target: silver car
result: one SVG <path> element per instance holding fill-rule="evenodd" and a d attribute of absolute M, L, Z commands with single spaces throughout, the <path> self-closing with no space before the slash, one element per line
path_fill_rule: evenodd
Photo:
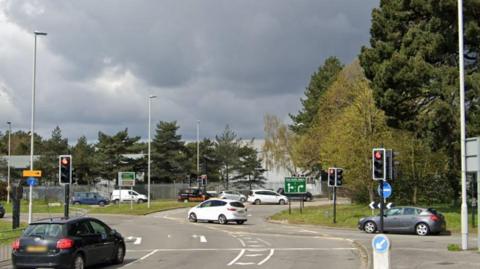
<path fill-rule="evenodd" d="M 224 199 L 229 199 L 239 201 L 243 203 L 244 202 L 247 200 L 247 197 L 239 192 L 238 191 L 227 190 L 220 192 L 218 195 L 219 198 Z"/>
<path fill-rule="evenodd" d="M 416 233 L 417 235 L 424 236 L 430 234 L 437 234 L 446 231 L 446 222 L 444 216 L 436 211 L 435 209 L 429 208 L 405 207 L 395 207 L 384 211 L 384 231 L 388 232 L 409 233 Z M 370 217 L 361 218 L 358 223 L 358 228 L 368 233 L 374 233 L 379 230 L 380 222 L 380 216 L 372 216 Z"/>

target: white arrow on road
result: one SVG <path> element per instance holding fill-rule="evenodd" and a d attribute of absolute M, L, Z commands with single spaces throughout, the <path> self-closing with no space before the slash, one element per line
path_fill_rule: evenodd
<path fill-rule="evenodd" d="M 127 237 L 127 242 L 133 242 L 133 244 L 137 245 L 141 244 L 142 240 L 142 237 L 138 237 L 131 236 Z"/>
<path fill-rule="evenodd" d="M 194 238 L 198 238 L 198 237 L 200 238 L 200 242 L 203 243 L 207 243 L 206 237 L 203 235 L 197 235 L 195 234 L 191 236 Z"/>

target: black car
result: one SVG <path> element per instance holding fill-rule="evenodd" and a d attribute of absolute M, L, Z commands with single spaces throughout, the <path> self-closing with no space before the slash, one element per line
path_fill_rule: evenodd
<path fill-rule="evenodd" d="M 284 195 L 290 199 L 288 200 L 298 200 L 311 201 L 313 200 L 313 196 L 310 192 L 300 193 L 285 193 L 284 188 L 279 188 L 277 191 L 277 193 Z"/>
<path fill-rule="evenodd" d="M 85 217 L 67 219 L 61 218 L 56 218 L 41 220 L 31 223 L 26 229 L 21 237 L 12 243 L 12 263 L 15 268 L 67 268 L 82 269 L 87 266 L 103 263 L 113 263 L 118 264 L 123 263 L 126 248 L 123 237 L 117 232 L 101 221 L 95 218 Z"/>
<path fill-rule="evenodd" d="M 177 196 L 177 200 L 181 202 L 201 202 L 207 200 L 212 196 L 206 192 L 205 193 L 203 189 L 195 188 L 186 188 L 188 189 L 184 189 L 180 190 Z"/>

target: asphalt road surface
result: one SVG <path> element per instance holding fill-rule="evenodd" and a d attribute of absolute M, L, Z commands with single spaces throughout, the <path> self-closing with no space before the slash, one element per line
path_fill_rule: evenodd
<path fill-rule="evenodd" d="M 312 226 L 288 225 L 266 222 L 267 217 L 281 210 L 286 210 L 289 206 L 271 205 L 248 205 L 248 222 L 242 225 L 233 224 L 221 225 L 214 223 L 191 223 L 186 219 L 187 209 L 181 209 L 157 213 L 145 216 L 95 215 L 119 231 L 127 240 L 127 250 L 125 264 L 117 266 L 97 266 L 96 268 L 190 268 L 308 268 L 368 268 L 371 262 L 371 240 L 373 236 L 356 230 L 323 228 Z M 474 251 L 460 252 L 451 252 L 446 249 L 449 244 L 460 242 L 458 235 L 433 236 L 421 237 L 414 235 L 406 235 L 388 234 L 392 244 L 392 268 L 480 268 L 480 254 Z M 476 241 L 471 240 L 471 247 L 476 246 Z M 1 268 L 12 268 L 8 265 Z"/>

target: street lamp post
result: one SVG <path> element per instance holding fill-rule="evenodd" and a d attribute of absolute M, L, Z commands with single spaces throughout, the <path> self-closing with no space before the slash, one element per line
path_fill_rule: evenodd
<path fill-rule="evenodd" d="M 7 175 L 7 204 L 9 204 L 10 200 L 10 175 L 11 157 L 11 123 L 9 120 L 7 123 L 9 126 L 8 145 L 8 156 Z"/>
<path fill-rule="evenodd" d="M 147 207 L 150 208 L 151 192 L 151 100 L 157 97 L 151 94 L 148 98 L 148 166 L 147 164 L 148 170 L 147 174 L 148 180 L 148 185 L 147 189 L 148 200 Z"/>
<path fill-rule="evenodd" d="M 35 120 L 35 97 L 36 75 L 36 60 L 37 40 L 37 36 L 45 36 L 48 34 L 44 32 L 34 31 L 34 44 L 33 67 L 32 90 L 31 118 L 31 129 L 30 133 L 31 137 L 30 156 L 30 170 L 33 170 L 33 164 L 34 144 L 34 130 L 35 124 L 34 126 Z M 32 184 L 29 187 L 29 206 L 28 223 L 31 223 L 32 219 Z"/>
<path fill-rule="evenodd" d="M 197 120 L 197 138 L 196 136 L 197 140 L 197 178 L 200 174 L 199 159 L 199 132 L 200 120 Z"/>

